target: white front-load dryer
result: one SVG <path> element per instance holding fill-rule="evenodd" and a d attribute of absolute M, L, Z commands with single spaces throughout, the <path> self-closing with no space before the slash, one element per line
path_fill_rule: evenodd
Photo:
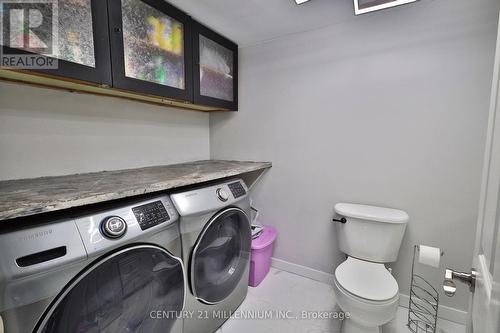
<path fill-rule="evenodd" d="M 186 267 L 189 285 L 189 290 L 186 300 L 186 312 L 188 316 L 184 318 L 184 333 L 212 333 L 224 323 L 245 299 L 248 288 L 249 267 L 251 240 L 250 215 L 250 201 L 248 193 L 248 189 L 242 180 L 238 179 L 209 186 L 202 187 L 171 195 L 172 201 L 180 216 L 179 225 L 180 226 L 183 252 L 182 256 Z"/>

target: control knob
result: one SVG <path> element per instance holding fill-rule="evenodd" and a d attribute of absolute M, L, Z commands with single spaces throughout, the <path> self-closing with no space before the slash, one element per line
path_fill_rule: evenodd
<path fill-rule="evenodd" d="M 126 233 L 127 226 L 126 222 L 121 218 L 117 216 L 112 216 L 104 219 L 101 223 L 101 230 L 104 236 L 108 238 L 115 239 L 122 237 Z"/>
<path fill-rule="evenodd" d="M 216 193 L 218 197 L 221 201 L 225 202 L 229 199 L 229 195 L 228 194 L 224 189 L 220 188 L 219 187 L 216 191 Z"/>

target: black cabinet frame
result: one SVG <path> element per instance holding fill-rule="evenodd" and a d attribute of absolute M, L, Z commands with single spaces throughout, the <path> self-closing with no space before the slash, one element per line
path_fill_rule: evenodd
<path fill-rule="evenodd" d="M 186 101 L 192 101 L 192 50 L 190 41 L 191 31 L 191 20 L 189 16 L 183 12 L 162 0 L 139 0 L 158 10 L 183 24 L 184 42 L 184 51 L 185 89 L 181 89 L 129 77 L 125 75 L 123 30 L 122 21 L 122 11 L 121 0 L 108 0 L 109 24 L 111 47 L 111 54 L 113 78 L 113 86 L 117 88 L 134 91 L 150 95 L 154 95 Z"/>
<path fill-rule="evenodd" d="M 110 52 L 108 30 L 108 17 L 106 1 L 100 0 L 91 0 L 92 23 L 94 43 L 95 67 L 91 67 L 57 58 L 58 64 L 58 69 L 30 69 L 30 71 L 37 73 L 68 78 L 76 80 L 91 82 L 99 85 L 110 86 L 112 82 L 111 73 Z M 27 51 L 15 49 L 2 45 L 3 53 L 18 54 L 34 54 Z"/>
<path fill-rule="evenodd" d="M 138 0 L 156 9 L 183 24 L 184 58 L 184 90 L 173 87 L 125 76 L 125 64 L 122 7 L 121 0 L 91 0 L 93 37 L 94 45 L 95 67 L 86 66 L 61 59 L 57 59 L 59 65 L 57 69 L 30 69 L 29 72 L 67 81 L 81 81 L 86 84 L 117 88 L 116 91 L 123 91 L 161 98 L 169 100 L 175 100 L 217 110 L 238 110 L 238 45 L 207 27 L 197 22 L 184 12 L 162 0 Z M 204 96 L 200 94 L 200 59 L 199 38 L 200 34 L 233 52 L 233 101 Z M 9 54 L 34 54 L 27 51 L 16 49 L 1 45 L 4 53 Z"/>
<path fill-rule="evenodd" d="M 193 32 L 192 36 L 193 52 L 193 62 L 194 66 L 193 71 L 193 99 L 195 104 L 205 105 L 224 108 L 230 110 L 237 111 L 238 107 L 238 45 L 200 23 L 193 21 Z M 200 61 L 199 38 L 200 34 L 233 52 L 233 69 L 234 73 L 233 78 L 233 101 L 229 101 L 221 99 L 205 96 L 200 94 Z"/>

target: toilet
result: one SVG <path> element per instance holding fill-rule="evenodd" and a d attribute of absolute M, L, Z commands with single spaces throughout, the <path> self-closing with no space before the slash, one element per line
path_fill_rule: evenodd
<path fill-rule="evenodd" d="M 401 210 L 357 204 L 339 203 L 335 206 L 335 212 L 342 218 L 337 220 L 337 237 L 340 250 L 347 255 L 347 259 L 336 268 L 334 276 L 334 288 L 338 304 L 343 312 L 350 314 L 342 323 L 342 333 L 382 333 L 381 326 L 394 319 L 399 303 L 399 290 L 397 282 L 384 264 L 396 261 L 409 217 L 407 213 Z"/>

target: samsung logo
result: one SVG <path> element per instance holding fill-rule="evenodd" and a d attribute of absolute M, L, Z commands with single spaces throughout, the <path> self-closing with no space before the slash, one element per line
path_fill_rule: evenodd
<path fill-rule="evenodd" d="M 53 229 L 47 229 L 49 230 L 45 230 L 41 231 L 31 234 L 26 235 L 21 237 L 20 238 L 21 241 L 28 241 L 37 239 L 43 237 L 51 235 L 53 231 L 51 230 Z"/>

